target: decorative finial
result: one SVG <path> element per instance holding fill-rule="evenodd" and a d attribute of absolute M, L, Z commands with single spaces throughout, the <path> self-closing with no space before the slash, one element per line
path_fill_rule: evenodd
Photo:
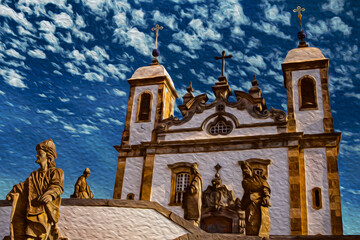
<path fill-rule="evenodd" d="M 154 56 L 154 60 L 153 58 L 151 65 L 158 65 L 159 63 L 157 59 L 158 56 L 160 56 L 160 52 L 157 48 L 158 37 L 159 35 L 159 30 L 162 30 L 163 28 L 163 26 L 158 26 L 160 25 L 156 24 L 155 27 L 152 28 L 152 31 L 156 31 L 156 38 L 155 45 L 155 49 L 153 49 L 152 54 Z"/>
<path fill-rule="evenodd" d="M 187 92 L 191 94 L 193 91 L 194 93 L 194 90 L 192 86 L 192 82 L 190 80 L 190 83 L 188 87 L 186 88 Z"/>
<path fill-rule="evenodd" d="M 214 167 L 218 174 L 219 171 L 222 167 L 219 163 Z"/>
<path fill-rule="evenodd" d="M 256 78 L 256 75 L 255 74 L 253 75 L 252 86 L 257 86 L 258 84 L 258 82 Z"/>
<path fill-rule="evenodd" d="M 222 70 L 221 75 L 219 79 L 225 79 L 225 74 L 224 76 L 225 68 L 225 58 L 232 58 L 232 55 L 225 56 L 225 50 L 224 52 L 223 50 L 222 55 L 221 57 L 215 57 L 215 60 L 222 59 Z"/>
<path fill-rule="evenodd" d="M 308 47 L 308 46 L 304 40 L 306 38 L 306 34 L 303 30 L 302 25 L 302 16 L 301 12 L 304 11 L 305 11 L 305 9 L 299 6 L 295 9 L 293 9 L 293 12 L 298 12 L 298 17 L 300 20 L 300 26 L 301 30 L 302 31 L 298 32 L 298 37 L 300 41 L 299 46 L 298 44 L 298 48 L 304 47 Z"/>

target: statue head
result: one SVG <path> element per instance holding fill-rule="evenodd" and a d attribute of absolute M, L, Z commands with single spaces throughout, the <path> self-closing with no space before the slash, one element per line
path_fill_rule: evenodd
<path fill-rule="evenodd" d="M 42 167 L 42 162 L 46 160 L 47 166 L 48 167 L 56 167 L 54 159 L 57 157 L 56 149 L 55 145 L 52 140 L 53 139 L 49 139 L 37 144 L 36 148 L 37 154 L 37 158 L 36 162 L 40 164 Z"/>
<path fill-rule="evenodd" d="M 199 173 L 198 168 L 198 164 L 197 163 L 193 163 L 191 167 L 191 170 L 192 174 L 196 174 Z"/>
<path fill-rule="evenodd" d="M 253 173 L 251 165 L 246 161 L 242 161 L 241 163 L 241 167 L 243 174 L 243 178 L 250 177 L 254 176 L 253 175 L 252 173 Z"/>
<path fill-rule="evenodd" d="M 86 168 L 83 173 L 83 176 L 84 174 L 86 178 L 88 178 L 90 174 L 91 173 L 89 168 Z"/>
<path fill-rule="evenodd" d="M 221 187 L 222 183 L 222 181 L 218 172 L 217 174 L 216 172 L 215 177 L 216 178 L 212 179 L 212 183 L 213 187 L 217 188 Z"/>

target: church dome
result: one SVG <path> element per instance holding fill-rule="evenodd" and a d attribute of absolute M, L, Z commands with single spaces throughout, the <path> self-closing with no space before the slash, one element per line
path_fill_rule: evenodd
<path fill-rule="evenodd" d="M 313 47 L 302 47 L 300 48 L 296 48 L 289 51 L 285 59 L 284 63 L 290 62 L 294 62 L 305 61 L 321 59 L 325 59 L 325 58 L 320 49 Z"/>

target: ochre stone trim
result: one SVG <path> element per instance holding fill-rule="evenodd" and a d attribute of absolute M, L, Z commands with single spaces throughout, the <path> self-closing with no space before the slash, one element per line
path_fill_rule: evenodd
<path fill-rule="evenodd" d="M 169 205 L 172 206 L 180 206 L 183 204 L 181 203 L 175 203 L 175 199 L 177 174 L 182 173 L 189 173 L 187 174 L 191 175 L 191 167 L 193 163 L 185 162 L 177 162 L 179 163 L 169 164 L 168 165 L 168 166 L 171 170 L 171 181 L 170 200 Z"/>
<path fill-rule="evenodd" d="M 324 123 L 324 132 L 329 133 L 330 133 L 334 132 L 334 128 L 333 119 L 331 113 L 331 109 L 329 96 L 328 83 L 329 79 L 328 78 L 328 69 L 327 67 L 325 68 L 321 68 L 320 71 L 321 84 L 322 94 L 323 107 L 324 117 L 323 121 Z"/>
<path fill-rule="evenodd" d="M 113 197 L 115 199 L 121 199 L 122 189 L 124 176 L 126 163 L 126 157 L 121 157 L 120 155 L 122 154 L 119 154 L 117 168 L 115 183 Z"/>
<path fill-rule="evenodd" d="M 171 94 L 177 98 L 179 97 L 174 87 L 171 83 L 168 77 L 164 75 L 164 76 L 151 77 L 147 78 L 141 78 L 137 79 L 137 78 L 127 80 L 131 87 L 136 86 L 141 86 L 156 85 L 165 84 L 167 87 L 173 93 Z"/>
<path fill-rule="evenodd" d="M 157 137 L 157 133 L 155 130 L 156 129 L 158 128 L 159 122 L 160 121 L 162 120 L 163 110 L 164 99 L 165 91 L 164 91 L 165 89 L 163 84 L 160 84 L 158 88 L 157 100 L 155 112 L 154 130 L 153 129 L 152 134 L 151 140 L 152 142 L 156 141 Z"/>
<path fill-rule="evenodd" d="M 326 147 L 327 170 L 329 190 L 330 213 L 331 219 L 331 227 L 333 235 L 343 235 L 342 217 L 341 208 L 341 203 L 340 186 L 339 182 L 338 163 L 337 161 L 338 149 L 337 147 Z"/>
<path fill-rule="evenodd" d="M 305 134 L 300 141 L 300 144 L 301 148 L 311 148 L 330 147 L 336 147 L 338 148 L 340 141 L 341 137 L 341 133 L 324 133 L 320 134 Z"/>
<path fill-rule="evenodd" d="M 120 151 L 127 150 L 127 157 L 143 157 L 146 149 L 150 147 L 154 149 L 154 154 L 167 154 L 190 153 L 210 152 L 225 151 L 230 151 L 254 149 L 279 148 L 284 148 L 290 146 L 295 146 L 299 147 L 301 137 L 303 136 L 303 133 L 282 133 L 274 135 L 268 135 L 248 136 L 240 137 L 218 138 L 195 140 L 170 141 L 162 142 L 144 142 L 139 145 L 134 145 L 124 148 L 121 146 L 115 146 Z"/>
<path fill-rule="evenodd" d="M 329 60 L 325 58 L 324 59 L 320 59 L 310 60 L 295 62 L 282 63 L 282 69 L 285 76 L 286 71 L 287 72 L 289 72 L 301 70 L 313 69 L 328 68 Z M 285 81 L 285 87 L 287 87 L 286 83 Z"/>
<path fill-rule="evenodd" d="M 297 147 L 288 147 L 289 172 L 290 199 L 290 230 L 292 235 L 307 235 L 307 219 L 306 198 L 306 194 L 304 165 L 303 152 L 301 155 L 301 150 Z"/>
<path fill-rule="evenodd" d="M 142 178 L 141 183 L 140 200 L 145 200 L 150 201 L 151 196 L 151 192 L 153 175 L 154 164 L 155 156 L 154 154 L 147 154 L 145 157 L 144 161 Z"/>
<path fill-rule="evenodd" d="M 135 88 L 136 87 L 131 87 L 130 89 L 128 102 L 126 118 L 125 122 L 124 131 L 122 135 L 122 144 L 128 144 L 129 142 L 130 135 L 130 131 L 132 112 L 134 102 Z"/>
<path fill-rule="evenodd" d="M 296 123 L 294 111 L 294 96 L 292 82 L 292 73 L 288 71 L 289 72 L 284 72 L 284 83 L 285 87 L 287 90 L 287 103 L 288 113 L 287 120 L 288 118 L 287 127 L 287 131 L 290 132 L 296 132 Z"/>

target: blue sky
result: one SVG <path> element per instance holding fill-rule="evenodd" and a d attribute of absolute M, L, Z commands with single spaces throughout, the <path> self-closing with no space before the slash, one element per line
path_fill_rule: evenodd
<path fill-rule="evenodd" d="M 299 20 L 293 11 L 299 4 L 307 10 L 303 14 L 303 27 L 307 34 L 307 43 L 311 46 L 318 47 L 330 61 L 329 85 L 332 110 L 336 131 L 342 131 L 339 164 L 344 230 L 345 234 L 360 234 L 359 225 L 360 180 L 357 176 L 360 167 L 357 162 L 360 156 L 359 117 L 360 86 L 359 59 L 359 23 L 360 1 L 354 0 L 294 1 L 268 0 L 250 1 L 228 0 L 169 0 L 165 1 L 147 0 L 121 1 L 105 0 L 3 0 L 0 4 L 0 80 L 0 198 L 4 199 L 6 194 L 14 184 L 24 180 L 37 166 L 35 162 L 35 144 L 52 137 L 57 147 L 58 153 L 57 165 L 65 171 L 65 192 L 63 197 L 69 197 L 77 178 L 87 166 L 93 171 L 88 181 L 97 198 L 111 198 L 116 174 L 117 154 L 113 146 L 120 144 L 124 123 L 129 87 L 126 81 L 138 67 L 147 65 L 152 61 L 151 52 L 154 46 L 155 34 L 150 29 L 157 24 L 164 26 L 159 38 L 160 60 L 172 77 L 179 95 L 183 95 L 188 84 L 191 80 L 196 94 L 207 93 L 210 99 L 214 98 L 211 88 L 220 73 L 220 64 L 213 59 L 224 51 L 234 56 L 226 65 L 227 76 L 232 90 L 248 91 L 251 85 L 252 75 L 256 74 L 268 106 L 286 110 L 286 93 L 283 83 L 281 65 L 288 51 L 297 46 L 297 33 L 299 29 Z M 176 104 L 182 104 L 179 98 Z"/>

